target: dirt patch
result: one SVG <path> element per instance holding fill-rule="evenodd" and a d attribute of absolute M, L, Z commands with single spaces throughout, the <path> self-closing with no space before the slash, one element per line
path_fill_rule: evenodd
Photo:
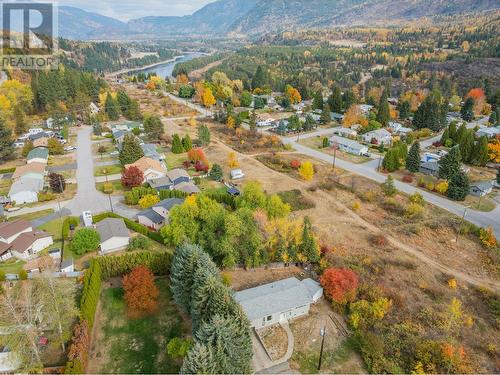
<path fill-rule="evenodd" d="M 264 284 L 296 276 L 297 277 L 304 277 L 305 274 L 303 269 L 293 266 L 288 267 L 274 269 L 268 268 L 261 268 L 245 270 L 238 270 L 226 271 L 223 273 L 230 278 L 232 289 L 238 291 L 258 286 Z"/>
<path fill-rule="evenodd" d="M 274 326 L 262 329 L 257 332 L 263 342 L 265 346 L 268 353 L 273 361 L 279 360 L 281 358 L 286 354 L 288 346 L 288 337 L 286 331 L 279 325 L 274 325 Z"/>

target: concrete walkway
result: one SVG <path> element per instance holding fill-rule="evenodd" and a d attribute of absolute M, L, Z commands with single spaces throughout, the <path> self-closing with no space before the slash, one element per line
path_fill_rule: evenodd
<path fill-rule="evenodd" d="M 288 362 L 293 355 L 294 347 L 294 337 L 287 321 L 278 323 L 285 331 L 287 335 L 287 350 L 284 356 L 279 359 L 274 361 L 270 359 L 263 345 L 257 336 L 257 334 L 254 330 L 252 337 L 253 349 L 253 354 L 252 365 L 255 373 L 288 373 L 289 369 Z M 281 371 L 274 371 L 279 369 Z"/>

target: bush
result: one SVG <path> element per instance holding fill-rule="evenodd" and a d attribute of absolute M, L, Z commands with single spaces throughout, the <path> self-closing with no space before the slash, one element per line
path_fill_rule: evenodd
<path fill-rule="evenodd" d="M 382 185 L 382 190 L 386 196 L 391 197 L 397 194 L 397 190 L 394 184 L 394 180 L 392 176 L 393 175 L 388 175 L 387 179 L 386 180 Z"/>
<path fill-rule="evenodd" d="M 43 202 L 50 201 L 55 199 L 55 194 L 51 192 L 39 192 L 38 195 L 38 200 L 39 202 Z"/>
<path fill-rule="evenodd" d="M 156 204 L 160 201 L 160 199 L 156 193 L 154 194 L 148 194 L 144 196 L 140 199 L 138 203 L 139 203 L 140 207 L 144 209 L 149 208 Z"/>
<path fill-rule="evenodd" d="M 150 242 L 148 238 L 141 235 L 138 236 L 131 239 L 128 246 L 128 250 L 146 250 L 151 246 Z"/>
<path fill-rule="evenodd" d="M 403 175 L 402 181 L 406 183 L 413 183 L 413 177 L 410 175 L 405 175 L 404 177 Z"/>
<path fill-rule="evenodd" d="M 92 328 L 95 316 L 95 313 L 100 294 L 101 282 L 101 269 L 100 264 L 96 260 L 102 258 L 96 258 L 91 261 L 90 266 L 85 272 L 83 284 L 84 284 L 80 302 L 81 318 L 88 323 L 89 328 Z"/>
<path fill-rule="evenodd" d="M 361 207 L 361 202 L 357 200 L 353 202 L 352 206 L 352 210 L 354 211 L 358 211 Z"/>
<path fill-rule="evenodd" d="M 415 203 L 422 206 L 426 203 L 425 202 L 424 197 L 419 192 L 415 192 L 415 193 L 409 196 L 409 200 L 411 203 Z"/>
<path fill-rule="evenodd" d="M 19 272 L 19 279 L 22 280 L 27 280 L 28 278 L 28 274 L 26 270 L 22 269 Z"/>
<path fill-rule="evenodd" d="M 112 183 L 111 182 L 107 182 L 103 184 L 102 189 L 103 193 L 108 194 L 110 194 L 114 192 L 114 188 Z"/>
<path fill-rule="evenodd" d="M 425 187 L 426 181 L 425 183 L 425 179 L 422 175 L 421 177 L 419 177 L 417 184 L 420 187 Z"/>
<path fill-rule="evenodd" d="M 425 184 L 425 188 L 431 191 L 433 191 L 435 187 L 435 184 L 431 181 L 430 181 Z"/>
<path fill-rule="evenodd" d="M 448 186 L 449 186 L 447 181 L 441 181 L 435 185 L 435 190 L 439 193 L 444 195 L 446 194 L 448 190 Z"/>
<path fill-rule="evenodd" d="M 483 228 L 479 229 L 479 238 L 483 246 L 489 249 L 492 249 L 496 247 L 497 243 L 495 235 L 494 235 L 492 227 L 491 226 L 487 228 Z"/>
<path fill-rule="evenodd" d="M 299 169 L 301 165 L 301 162 L 298 160 L 295 159 L 290 162 L 290 167 L 294 169 Z"/>
<path fill-rule="evenodd" d="M 76 231 L 74 236 L 70 244 L 70 247 L 73 252 L 78 255 L 82 255 L 89 252 L 94 251 L 99 247 L 100 241 L 100 237 L 99 233 L 95 230 L 91 228 L 81 228 Z"/>
<path fill-rule="evenodd" d="M 380 247 L 385 247 L 389 245 L 389 241 L 388 240 L 384 235 L 380 234 L 376 235 L 373 235 L 370 240 L 373 245 Z"/>
<path fill-rule="evenodd" d="M 156 194 L 156 190 L 151 188 L 141 187 L 133 187 L 132 190 L 125 193 L 125 201 L 127 205 L 136 205 L 138 204 L 140 199 L 147 195 L 154 194 Z M 161 199 L 165 199 L 166 198 L 161 198 L 161 195 L 160 197 Z"/>
<path fill-rule="evenodd" d="M 358 277 L 353 271 L 348 269 L 328 268 L 323 273 L 320 279 L 320 282 L 324 289 L 326 296 L 339 304 L 344 305 L 355 300 L 358 283 Z"/>
<path fill-rule="evenodd" d="M 423 206 L 417 203 L 413 202 L 409 204 L 405 210 L 405 217 L 412 219 L 420 218 L 423 216 L 424 210 Z"/>
<path fill-rule="evenodd" d="M 4 271 L 2 270 L 0 270 L 0 282 L 2 282 L 6 280 L 6 275 Z"/>

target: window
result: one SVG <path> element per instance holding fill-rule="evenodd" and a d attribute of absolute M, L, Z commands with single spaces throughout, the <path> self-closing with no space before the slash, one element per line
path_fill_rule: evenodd
<path fill-rule="evenodd" d="M 267 316 L 267 321 L 270 321 L 272 319 L 272 315 L 268 315 L 270 316 Z"/>

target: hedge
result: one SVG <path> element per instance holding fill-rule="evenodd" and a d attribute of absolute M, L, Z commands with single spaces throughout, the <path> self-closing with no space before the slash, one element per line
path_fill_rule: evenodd
<path fill-rule="evenodd" d="M 80 221 L 79 217 L 69 216 L 64 219 L 62 229 L 62 235 L 63 239 L 67 239 L 68 238 L 70 229 L 70 225 L 73 224 L 75 227 L 78 226 L 78 225 Z"/>
<path fill-rule="evenodd" d="M 170 198 L 185 198 L 189 196 L 189 194 L 185 192 L 177 190 L 171 190 L 161 189 L 163 190 L 159 190 L 159 194 L 160 200 L 162 200 Z"/>
<path fill-rule="evenodd" d="M 127 228 L 141 234 L 146 236 L 155 241 L 163 245 L 164 243 L 164 239 L 159 233 L 152 231 L 147 227 L 134 221 L 114 213 L 108 212 L 98 214 L 93 217 L 93 222 L 97 223 L 107 218 L 118 218 L 123 219 Z"/>
<path fill-rule="evenodd" d="M 84 284 L 80 304 L 81 318 L 87 321 L 90 330 L 92 328 L 94 321 L 97 304 L 99 300 L 102 277 L 101 268 L 99 262 L 92 260 L 89 269 L 86 270 L 84 278 Z"/>
<path fill-rule="evenodd" d="M 157 253 L 144 251 L 142 252 L 128 253 L 117 256 L 98 257 L 92 261 L 98 263 L 102 273 L 102 277 L 105 278 L 121 276 L 130 272 L 137 266 L 145 266 L 151 270 L 156 275 L 166 275 L 169 271 L 172 254 L 168 252 Z"/>
<path fill-rule="evenodd" d="M 0 174 L 14 173 L 16 169 L 16 167 L 11 167 L 13 168 L 8 168 L 0 169 Z"/>

